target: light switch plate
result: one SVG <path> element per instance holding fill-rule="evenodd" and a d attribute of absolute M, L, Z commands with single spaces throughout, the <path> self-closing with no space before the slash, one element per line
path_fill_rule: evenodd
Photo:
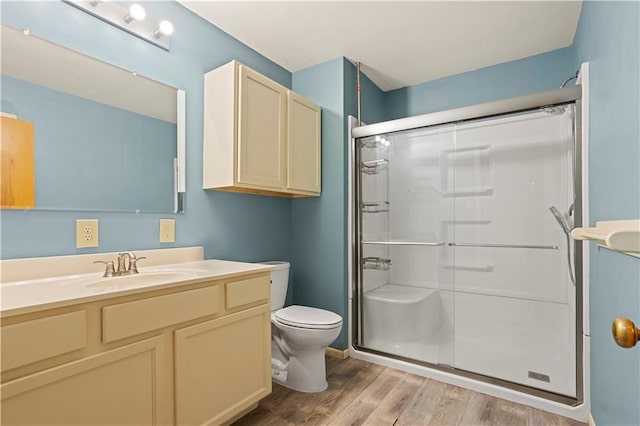
<path fill-rule="evenodd" d="M 76 221 L 76 247 L 79 248 L 98 247 L 99 241 L 99 234 L 98 219 L 80 219 Z"/>
<path fill-rule="evenodd" d="M 160 223 L 159 242 L 162 243 L 171 243 L 175 242 L 175 219 L 160 219 Z"/>

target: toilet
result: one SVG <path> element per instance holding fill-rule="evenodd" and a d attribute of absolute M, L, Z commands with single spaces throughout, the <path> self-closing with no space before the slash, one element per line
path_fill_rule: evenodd
<path fill-rule="evenodd" d="M 261 263 L 271 265 L 275 267 L 271 272 L 271 320 L 272 342 L 272 377 L 274 381 L 288 388 L 304 392 L 319 392 L 327 388 L 325 361 L 325 350 L 338 336 L 342 327 L 342 317 L 336 313 L 316 308 L 295 305 L 283 308 L 287 292 L 290 264 L 287 262 L 271 261 Z"/>

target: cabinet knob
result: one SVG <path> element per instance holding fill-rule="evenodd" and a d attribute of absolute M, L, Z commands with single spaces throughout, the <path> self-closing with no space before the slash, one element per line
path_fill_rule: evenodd
<path fill-rule="evenodd" d="M 636 344 L 640 339 L 640 329 L 636 328 L 633 322 L 626 318 L 618 317 L 613 321 L 612 328 L 612 332 L 614 339 L 619 346 L 626 348 L 630 348 L 636 345 Z"/>

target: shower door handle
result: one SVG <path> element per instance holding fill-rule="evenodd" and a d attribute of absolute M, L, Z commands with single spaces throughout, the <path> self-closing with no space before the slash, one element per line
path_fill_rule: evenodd
<path fill-rule="evenodd" d="M 408 241 L 362 241 L 362 244 L 371 245 L 385 245 L 385 246 L 389 245 L 404 246 L 443 246 L 447 243 L 443 242 L 430 242 Z"/>
<path fill-rule="evenodd" d="M 489 248 L 504 248 L 527 249 L 535 249 L 556 250 L 560 250 L 560 247 L 556 246 L 530 245 L 524 245 L 502 244 L 494 244 L 472 243 L 449 243 L 448 246 L 461 247 Z"/>
<path fill-rule="evenodd" d="M 612 332 L 614 339 L 619 346 L 626 348 L 630 348 L 636 345 L 637 342 L 640 341 L 640 329 L 637 328 L 633 322 L 626 318 L 618 317 L 613 321 L 612 328 Z"/>

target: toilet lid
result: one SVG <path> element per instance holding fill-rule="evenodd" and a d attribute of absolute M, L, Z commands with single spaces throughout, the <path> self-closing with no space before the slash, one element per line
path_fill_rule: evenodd
<path fill-rule="evenodd" d="M 325 329 L 334 328 L 343 322 L 341 316 L 329 311 L 310 307 L 293 305 L 276 311 L 275 316 L 278 321 L 284 324 L 296 327 L 315 329 Z"/>

